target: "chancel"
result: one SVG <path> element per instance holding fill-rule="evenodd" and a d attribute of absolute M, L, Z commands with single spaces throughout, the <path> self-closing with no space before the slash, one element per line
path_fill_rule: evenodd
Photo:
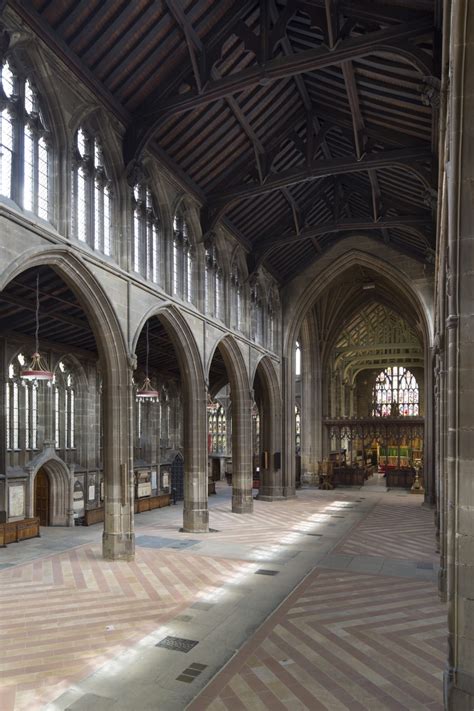
<path fill-rule="evenodd" d="M 56 0 L 2 0 L 0 8 L 0 711 L 101 711 L 276 709 L 474 710 L 474 459 L 473 358 L 474 256 L 472 230 L 473 136 L 470 128 L 474 77 L 474 11 L 466 0 Z"/>

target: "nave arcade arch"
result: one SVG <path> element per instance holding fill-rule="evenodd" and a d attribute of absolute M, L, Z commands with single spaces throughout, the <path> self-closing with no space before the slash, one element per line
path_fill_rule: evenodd
<path fill-rule="evenodd" d="M 122 333 L 117 317 L 102 288 L 80 259 L 72 255 L 68 249 L 57 247 L 53 249 L 37 250 L 18 259 L 2 274 L 0 281 L 0 326 L 3 337 L 4 368 L 15 351 L 32 352 L 35 323 L 36 280 L 39 273 L 40 319 L 40 349 L 46 356 L 50 368 L 69 351 L 89 366 L 100 406 L 84 404 L 95 412 L 96 419 L 91 421 L 102 434 L 93 456 L 94 482 L 94 497 L 105 504 L 105 521 L 103 539 L 104 558 L 131 558 L 134 552 L 133 515 L 131 508 L 132 491 L 128 476 L 129 462 L 128 404 L 131 375 Z M 28 464 L 37 455 L 25 448 L 7 452 L 6 439 L 2 437 L 5 478 L 4 497 L 11 481 L 12 468 L 19 467 L 29 476 L 29 487 L 33 485 L 34 474 L 28 475 Z M 47 385 L 38 385 L 38 393 L 42 389 L 39 412 L 44 412 L 37 452 L 54 449 L 53 423 Z M 52 502 L 53 509 L 72 509 L 68 493 L 66 502 Z M 77 463 L 75 468 L 89 473 L 91 459 Z M 58 516 L 50 522 L 64 525 L 63 516 Z M 69 514 L 68 523 L 73 522 Z"/>

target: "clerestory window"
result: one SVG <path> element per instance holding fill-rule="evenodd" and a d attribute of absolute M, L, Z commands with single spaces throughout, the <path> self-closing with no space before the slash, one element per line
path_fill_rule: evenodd
<path fill-rule="evenodd" d="M 193 265 L 194 263 L 192 246 L 190 242 L 187 221 L 182 213 L 178 212 L 175 216 L 173 225 L 172 280 L 172 294 L 191 303 L 193 300 Z"/>
<path fill-rule="evenodd" d="M 92 248 L 108 256 L 112 255 L 111 222 L 112 196 L 111 187 L 111 182 L 108 178 L 104 162 L 103 153 L 99 139 L 81 127 L 76 133 L 73 159 L 72 182 L 72 233 L 75 238 L 87 244 Z"/>
<path fill-rule="evenodd" d="M 7 60 L 1 67 L 1 86 L 3 95 L 0 100 L 0 190 L 1 194 L 15 201 L 18 205 L 45 220 L 50 220 L 50 164 L 51 160 L 50 139 L 40 107 L 40 99 L 35 86 L 31 80 L 17 73 Z"/>
<path fill-rule="evenodd" d="M 159 219 L 154 207 L 151 193 L 147 185 L 136 184 L 133 191 L 133 241 L 134 253 L 133 257 L 134 271 L 140 274 L 145 278 L 156 283 L 160 281 L 159 269 L 161 258 L 160 252 L 161 240 L 161 229 Z"/>

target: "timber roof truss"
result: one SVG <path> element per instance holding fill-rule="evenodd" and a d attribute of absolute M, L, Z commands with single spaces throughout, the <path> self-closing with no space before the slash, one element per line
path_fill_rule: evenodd
<path fill-rule="evenodd" d="M 202 205 L 201 221 L 205 239 L 209 239 L 221 221 L 241 239 L 248 252 L 250 273 L 264 263 L 282 283 L 292 278 L 338 240 L 350 235 L 367 235 L 423 261 L 433 261 L 437 171 L 436 160 L 441 19 L 438 0 L 226 0 L 27 0 L 12 5 L 101 97 L 125 124 L 124 160 L 131 177 L 146 150 L 153 152 L 186 184 Z"/>

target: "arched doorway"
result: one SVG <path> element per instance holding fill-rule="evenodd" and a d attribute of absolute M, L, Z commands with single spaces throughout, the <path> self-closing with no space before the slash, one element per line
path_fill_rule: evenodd
<path fill-rule="evenodd" d="M 40 468 L 36 475 L 34 483 L 34 516 L 39 518 L 41 526 L 50 526 L 50 482 L 48 474 L 44 468 Z"/>

